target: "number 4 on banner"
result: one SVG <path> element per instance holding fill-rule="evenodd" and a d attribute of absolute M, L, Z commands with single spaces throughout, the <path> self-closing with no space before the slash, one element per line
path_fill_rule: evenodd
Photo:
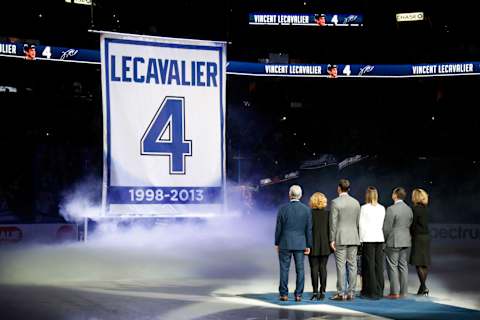
<path fill-rule="evenodd" d="M 185 158 L 192 155 L 192 140 L 185 140 L 185 109 L 184 111 L 185 102 L 183 97 L 166 97 L 148 127 L 141 140 L 141 155 L 148 155 L 169 156 L 170 162 L 169 169 L 171 174 L 186 174 Z"/>

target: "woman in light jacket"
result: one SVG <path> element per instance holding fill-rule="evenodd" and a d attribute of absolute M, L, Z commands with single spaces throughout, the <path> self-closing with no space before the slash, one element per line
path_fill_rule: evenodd
<path fill-rule="evenodd" d="M 384 283 L 384 260 L 383 245 L 384 241 L 383 226 L 385 215 L 385 209 L 382 205 L 378 203 L 378 193 L 376 188 L 369 186 L 366 191 L 366 202 L 361 208 L 359 222 L 359 233 L 363 248 L 362 257 L 362 271 L 363 275 L 362 284 L 362 297 L 370 299 L 379 299 L 383 297 Z"/>

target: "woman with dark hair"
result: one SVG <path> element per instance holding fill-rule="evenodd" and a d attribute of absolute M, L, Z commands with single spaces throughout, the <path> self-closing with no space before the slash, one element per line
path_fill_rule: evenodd
<path fill-rule="evenodd" d="M 428 212 L 427 208 L 429 200 L 427 192 L 422 189 L 418 188 L 413 190 L 412 194 L 413 212 L 413 222 L 411 226 L 412 244 L 410 260 L 410 264 L 415 265 L 420 282 L 420 286 L 417 295 L 429 295 L 429 290 L 426 285 L 426 281 L 428 273 L 428 268 L 431 262 L 430 253 L 430 238 L 428 224 Z"/>
<path fill-rule="evenodd" d="M 313 289 L 313 294 L 310 300 L 321 300 L 325 298 L 327 274 L 327 270 L 326 268 L 329 254 L 332 252 L 329 243 L 329 211 L 326 210 L 327 203 L 327 199 L 323 193 L 317 192 L 311 196 L 309 204 L 311 208 L 312 220 L 312 248 L 309 257 L 309 261 L 311 270 L 311 274 Z M 320 277 L 320 293 L 318 287 L 319 283 L 319 275 Z"/>

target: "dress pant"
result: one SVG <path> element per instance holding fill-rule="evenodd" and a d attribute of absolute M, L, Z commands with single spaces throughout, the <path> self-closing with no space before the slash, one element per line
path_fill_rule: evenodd
<path fill-rule="evenodd" d="M 309 256 L 310 270 L 311 268 L 311 275 L 313 290 L 314 294 L 319 292 L 318 288 L 319 282 L 319 274 L 320 276 L 320 292 L 325 292 L 326 290 L 327 268 L 326 268 L 328 260 L 329 255 L 323 255 L 319 256 Z"/>
<path fill-rule="evenodd" d="M 295 296 L 302 296 L 304 289 L 304 250 L 288 250 L 280 249 L 279 252 L 280 274 L 280 279 L 279 292 L 281 296 L 288 295 L 288 283 L 289 271 L 291 260 L 293 254 L 295 264 L 296 276 L 296 283 Z"/>
<path fill-rule="evenodd" d="M 410 253 L 410 248 L 408 247 L 397 248 L 387 247 L 385 250 L 386 255 L 387 267 L 387 272 L 390 283 L 390 294 L 395 294 L 406 295 L 408 291 L 408 260 Z"/>
<path fill-rule="evenodd" d="M 338 294 L 342 295 L 347 294 L 353 295 L 355 291 L 356 286 L 357 272 L 357 254 L 358 246 L 354 245 L 337 245 L 335 253 L 337 276 L 337 290 Z M 346 269 L 348 266 L 348 289 L 346 282 Z"/>
<path fill-rule="evenodd" d="M 367 242 L 363 243 L 362 264 L 362 294 L 371 297 L 379 298 L 383 296 L 384 286 L 384 262 L 385 256 L 383 250 L 383 242 Z"/>

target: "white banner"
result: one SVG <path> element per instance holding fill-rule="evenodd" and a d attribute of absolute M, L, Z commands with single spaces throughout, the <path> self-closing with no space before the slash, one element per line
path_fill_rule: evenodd
<path fill-rule="evenodd" d="M 224 141 L 226 56 L 224 43 L 194 40 L 152 37 L 111 33 L 101 33 L 101 51 L 104 121 L 104 178 L 103 201 L 106 214 L 117 215 L 203 216 L 219 213 L 224 200 L 225 168 Z"/>

